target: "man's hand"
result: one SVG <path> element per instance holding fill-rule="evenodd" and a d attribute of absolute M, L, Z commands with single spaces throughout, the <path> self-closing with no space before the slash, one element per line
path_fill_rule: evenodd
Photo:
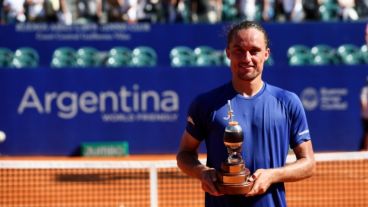
<path fill-rule="evenodd" d="M 179 150 L 177 154 L 177 162 L 178 166 L 183 172 L 192 177 L 201 181 L 202 189 L 212 195 L 217 196 L 221 195 L 216 187 L 217 176 L 216 175 L 216 169 L 208 167 L 202 164 L 198 159 L 198 150 L 200 142 L 186 131 L 185 131 L 183 135 Z"/>
<path fill-rule="evenodd" d="M 245 195 L 246 197 L 258 195 L 265 193 L 270 186 L 273 182 L 273 173 L 271 169 L 265 170 L 267 169 L 258 169 L 249 179 L 249 181 L 254 181 L 254 183 L 252 189 Z"/>
<path fill-rule="evenodd" d="M 289 163 L 282 167 L 277 168 L 265 169 L 259 169 L 253 174 L 254 184 L 250 192 L 245 196 L 250 196 L 259 195 L 265 193 L 270 186 L 270 185 L 274 183 L 299 181 L 311 177 L 315 169 L 315 162 L 312 144 L 310 140 L 308 140 L 296 146 L 293 150 L 295 154 L 297 160 L 295 162 Z"/>
<path fill-rule="evenodd" d="M 216 187 L 215 182 L 217 181 L 216 170 L 213 168 L 207 168 L 202 171 L 201 181 L 202 187 L 202 188 L 204 191 L 214 196 L 219 196 L 224 194 L 219 193 L 218 189 Z"/>

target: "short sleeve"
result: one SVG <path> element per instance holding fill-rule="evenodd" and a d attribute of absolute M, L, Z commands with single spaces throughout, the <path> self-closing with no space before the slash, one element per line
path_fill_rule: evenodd
<path fill-rule="evenodd" d="M 301 102 L 299 98 L 296 94 L 293 93 L 290 100 L 289 108 L 290 112 L 291 130 L 290 144 L 291 148 L 293 148 L 302 143 L 311 139 L 310 133 L 309 129 L 306 115 L 303 107 Z"/>
<path fill-rule="evenodd" d="M 188 111 L 187 116 L 186 131 L 190 134 L 196 139 L 200 141 L 204 140 L 206 132 L 205 121 L 206 119 L 204 109 L 199 99 L 200 98 L 196 98 L 191 104 Z"/>

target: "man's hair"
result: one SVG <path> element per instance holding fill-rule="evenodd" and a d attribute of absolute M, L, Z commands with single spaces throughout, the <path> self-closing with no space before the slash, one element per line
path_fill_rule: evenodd
<path fill-rule="evenodd" d="M 231 27 L 228 33 L 227 38 L 227 46 L 229 46 L 235 34 L 239 31 L 243 29 L 254 28 L 258 30 L 263 33 L 267 49 L 269 46 L 269 39 L 266 31 L 259 23 L 252 21 L 243 21 L 241 22 L 236 24 Z"/>

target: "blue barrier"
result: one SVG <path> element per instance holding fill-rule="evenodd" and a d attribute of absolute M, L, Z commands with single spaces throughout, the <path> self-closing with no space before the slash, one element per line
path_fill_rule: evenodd
<path fill-rule="evenodd" d="M 73 68 L 59 69 L 44 68 L 15 70 L 11 69 L 0 69 L 0 129 L 7 134 L 7 138 L 0 146 L 0 153 L 6 155 L 73 155 L 79 153 L 80 143 L 98 141 L 129 141 L 130 153 L 174 153 L 178 146 L 181 135 L 185 126 L 186 112 L 191 100 L 198 94 L 226 82 L 230 79 L 230 71 L 227 67 L 207 68 L 183 68 L 157 67 L 155 68 L 128 68 L 114 69 L 98 68 L 81 70 Z M 368 73 L 368 68 L 364 66 L 283 67 L 271 66 L 265 69 L 264 78 L 267 82 L 295 92 L 300 96 L 306 110 L 314 145 L 316 151 L 347 151 L 359 149 L 361 132 L 359 104 L 359 93 Z"/>
<path fill-rule="evenodd" d="M 0 144 L 0 154 L 11 155 L 68 155 L 79 154 L 79 143 L 93 141 L 129 141 L 130 153 L 172 153 L 176 151 L 180 137 L 185 125 L 186 110 L 191 100 L 198 94 L 230 80 L 229 69 L 225 67 L 205 68 L 171 68 L 169 53 L 174 46 L 183 45 L 193 48 L 204 44 L 220 51 L 226 47 L 226 32 L 230 25 L 226 24 L 204 25 L 200 24 L 192 25 L 113 24 L 101 25 L 94 24 L 67 26 L 66 25 L 40 24 L 0 25 L 0 45 L 14 51 L 22 47 L 33 47 L 39 54 L 39 67 L 31 69 L 25 68 L 21 70 L 0 69 L 0 127 L 7 135 L 6 141 Z M 277 85 L 295 92 L 301 97 L 306 110 L 316 151 L 343 151 L 359 149 L 361 132 L 359 104 L 359 93 L 368 73 L 366 66 L 333 66 L 289 67 L 286 54 L 289 47 L 295 44 L 303 44 L 310 47 L 321 43 L 336 47 L 347 42 L 358 46 L 364 43 L 365 22 L 337 23 L 320 23 L 286 24 L 266 23 L 264 25 L 270 36 L 272 57 L 275 65 L 267 67 L 264 75 L 267 82 Z M 66 68 L 57 70 L 50 68 L 53 52 L 64 45 L 76 49 L 88 46 L 93 47 L 105 55 L 112 47 L 123 46 L 131 49 L 141 46 L 150 46 L 157 51 L 157 67 L 145 68 L 121 68 L 113 69 L 98 67 L 87 69 Z"/>

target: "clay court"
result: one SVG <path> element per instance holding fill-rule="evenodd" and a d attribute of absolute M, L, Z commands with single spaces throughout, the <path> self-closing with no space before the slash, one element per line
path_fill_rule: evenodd
<path fill-rule="evenodd" d="M 130 156 L 123 158 L 81 158 L 39 157 L 0 157 L 0 207 L 7 207 L 120 207 L 148 207 L 152 206 L 165 207 L 204 207 L 204 194 L 201 190 L 199 182 L 182 174 L 176 167 L 170 167 L 171 164 L 175 164 L 174 155 L 163 155 L 159 156 Z M 287 199 L 289 207 L 344 207 L 348 206 L 355 207 L 368 207 L 368 163 L 367 154 L 363 154 L 366 158 L 346 160 L 318 161 L 316 174 L 311 178 L 303 181 L 286 184 Z M 16 163 L 20 161 L 29 166 L 28 169 L 8 169 L 4 167 L 4 161 L 11 163 Z M 80 169 L 60 165 L 61 170 L 57 168 L 59 162 L 76 164 L 85 163 Z M 106 163 L 102 169 L 93 169 L 92 163 Z M 165 167 L 151 168 L 146 168 L 145 165 L 150 166 L 150 162 Z M 130 169 L 123 169 L 120 164 L 114 169 L 116 163 L 126 164 Z M 51 169 L 44 168 L 46 163 L 51 164 Z M 29 167 L 41 161 L 42 165 Z M 157 185 L 157 189 L 151 188 L 152 184 Z"/>

